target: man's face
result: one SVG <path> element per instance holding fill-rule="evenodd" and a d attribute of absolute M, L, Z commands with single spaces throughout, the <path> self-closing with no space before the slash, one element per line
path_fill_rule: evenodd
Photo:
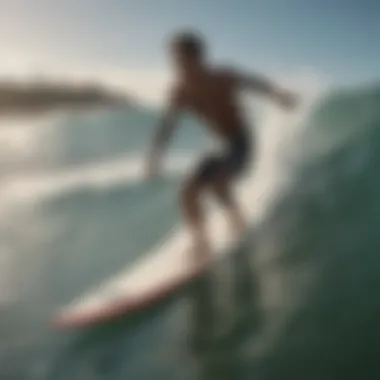
<path fill-rule="evenodd" d="M 170 58 L 173 65 L 176 71 L 178 71 L 181 73 L 185 73 L 194 70 L 198 65 L 198 59 L 192 55 L 186 52 L 182 49 L 177 46 L 173 45 L 175 46 L 171 46 L 170 53 Z"/>

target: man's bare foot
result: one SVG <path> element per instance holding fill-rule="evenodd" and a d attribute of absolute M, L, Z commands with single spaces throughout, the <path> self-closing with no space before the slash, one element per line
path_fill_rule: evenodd
<path fill-rule="evenodd" d="M 246 224 L 242 216 L 235 212 L 234 213 L 230 215 L 231 226 L 233 239 L 236 240 L 240 240 L 246 229 Z"/>
<path fill-rule="evenodd" d="M 204 240 L 199 240 L 194 243 L 193 246 L 193 255 L 194 265 L 198 268 L 202 268 L 207 266 L 211 261 L 211 248 L 209 243 L 207 240 L 203 239 Z"/>

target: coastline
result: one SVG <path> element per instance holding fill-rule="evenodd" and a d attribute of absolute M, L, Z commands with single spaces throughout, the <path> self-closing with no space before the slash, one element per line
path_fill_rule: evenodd
<path fill-rule="evenodd" d="M 124 107 L 132 105 L 132 101 L 125 95 L 112 90 L 102 85 L 95 84 L 79 85 L 49 82 L 39 83 L 30 83 L 0 82 L 0 118 L 19 118 L 40 117 L 49 114 L 62 111 L 90 111 L 102 109 L 108 109 Z"/>

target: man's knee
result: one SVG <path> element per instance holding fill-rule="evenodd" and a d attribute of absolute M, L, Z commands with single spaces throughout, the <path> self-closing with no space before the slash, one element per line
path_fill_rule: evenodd
<path fill-rule="evenodd" d="M 222 206 L 227 207 L 233 207 L 235 203 L 233 194 L 230 186 L 228 183 L 224 183 L 216 182 L 212 188 L 212 190 L 216 199 Z"/>
<path fill-rule="evenodd" d="M 186 215 L 190 217 L 197 217 L 200 211 L 200 206 L 202 187 L 194 182 L 187 182 L 183 187 L 181 191 L 180 198 L 182 208 Z"/>
<path fill-rule="evenodd" d="M 181 204 L 185 207 L 186 207 L 191 204 L 198 201 L 199 197 L 200 190 L 198 186 L 197 186 L 193 183 L 186 183 L 182 188 L 180 195 L 181 200 Z"/>

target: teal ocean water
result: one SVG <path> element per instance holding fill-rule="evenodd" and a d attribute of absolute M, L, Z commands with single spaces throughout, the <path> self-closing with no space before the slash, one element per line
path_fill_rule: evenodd
<path fill-rule="evenodd" d="M 259 146 L 256 165 L 257 191 L 251 196 L 258 210 L 246 244 L 227 261 L 220 263 L 212 274 L 192 286 L 186 293 L 136 318 L 123 320 L 86 330 L 67 332 L 54 331 L 50 323 L 55 312 L 74 298 L 116 274 L 155 245 L 171 236 L 180 219 L 177 203 L 179 186 L 189 166 L 209 144 L 195 120 L 186 119 L 176 138 L 167 160 L 167 175 L 149 183 L 142 179 L 143 158 L 156 116 L 153 111 L 138 109 L 57 115 L 36 121 L 2 121 L 0 132 L 0 377 L 5 380 L 86 379 L 153 379 L 249 379 L 266 380 L 289 379 L 379 379 L 380 315 L 380 182 L 378 172 L 380 164 L 380 86 L 327 91 L 304 112 L 290 119 L 271 110 L 259 111 L 255 126 Z M 223 332 L 205 341 L 212 328 Z"/>

